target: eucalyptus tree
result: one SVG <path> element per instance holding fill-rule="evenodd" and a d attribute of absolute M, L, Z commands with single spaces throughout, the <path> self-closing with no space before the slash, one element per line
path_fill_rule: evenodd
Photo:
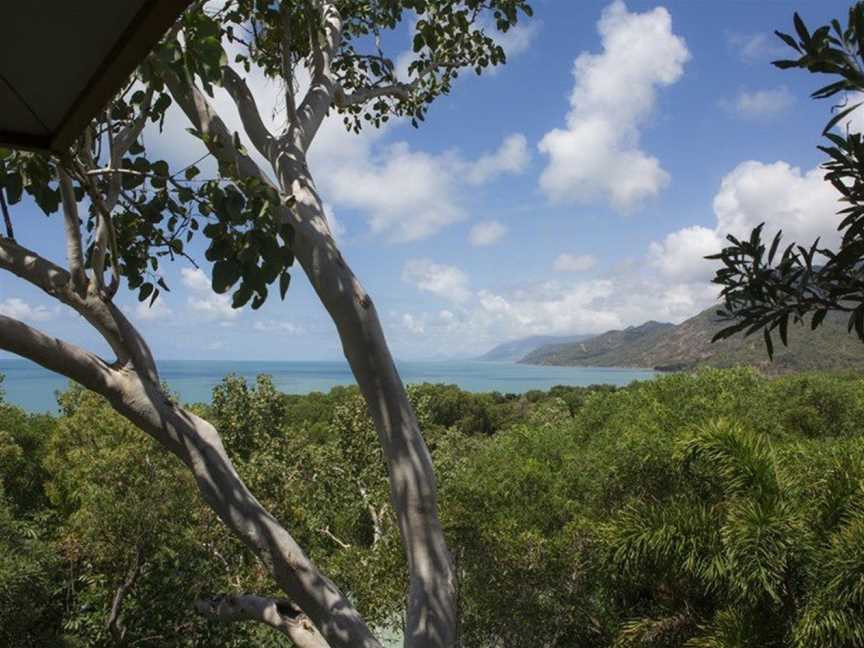
<path fill-rule="evenodd" d="M 263 563 L 290 600 L 274 600 L 254 595 L 220 597 L 197 602 L 198 611 L 220 620 L 254 619 L 284 632 L 299 646 L 380 646 L 350 600 L 309 559 L 290 533 L 258 502 L 237 474 L 213 425 L 170 399 L 160 384 L 157 365 L 144 338 L 113 301 L 124 278 L 141 300 L 155 300 L 168 287 L 159 274 L 160 263 L 188 255 L 187 244 L 198 232 L 208 239 L 214 291 L 224 292 L 234 287 L 233 306 L 259 308 L 276 282 L 284 299 L 295 257 L 333 321 L 376 428 L 388 470 L 391 502 L 407 558 L 409 577 L 405 640 L 407 646 L 453 646 L 456 622 L 453 569 L 438 517 L 435 475 L 417 420 L 391 357 L 372 299 L 352 272 L 333 237 L 306 157 L 324 120 L 331 111 L 340 111 L 349 130 L 380 125 L 395 117 L 422 121 L 432 100 L 449 91 L 460 73 L 503 63 L 506 55 L 492 34 L 509 30 L 530 8 L 524 0 L 314 0 L 282 3 L 230 0 L 214 11 L 194 4 L 104 114 L 92 123 L 71 150 L 54 158 L 0 151 L 0 195 L 7 235 L 0 240 L 0 266 L 78 312 L 108 343 L 116 357 L 113 362 L 10 317 L 0 315 L 0 348 L 32 360 L 106 397 L 117 411 L 162 443 L 191 469 L 204 500 Z M 161 124 L 173 98 L 218 165 L 218 177 L 199 181 L 195 165 L 173 172 L 166 161 L 148 158 L 142 135 L 147 121 Z M 25 191 L 48 214 L 62 210 L 68 267 L 64 269 L 15 239 L 10 213 Z M 285 124 L 280 133 L 268 131 L 244 77 L 254 67 L 284 86 Z M 247 137 L 270 168 L 257 164 L 214 107 L 213 85 L 222 86 L 233 99 Z M 413 58 L 403 79 L 381 43 L 403 23 L 413 23 Z M 228 63 L 226 45 L 239 53 Z"/>

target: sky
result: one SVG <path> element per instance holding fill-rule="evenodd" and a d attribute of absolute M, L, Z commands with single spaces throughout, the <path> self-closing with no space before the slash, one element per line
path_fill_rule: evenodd
<path fill-rule="evenodd" d="M 338 115 L 325 122 L 310 150 L 310 165 L 344 256 L 373 298 L 393 352 L 400 359 L 473 358 L 501 342 L 536 334 L 598 333 L 654 320 L 680 322 L 715 303 L 718 288 L 710 283 L 714 265 L 702 257 L 720 250 L 727 234 L 744 235 L 764 220 L 768 237 L 781 228 L 788 240 L 837 242 L 837 194 L 821 177 L 820 132 L 830 116 L 831 102 L 810 100 L 809 93 L 828 82 L 800 70 L 780 71 L 769 62 L 789 55 L 772 30 L 792 31 L 792 13 L 797 10 L 811 28 L 844 16 L 850 3 L 831 0 L 613 1 L 533 0 L 534 17 L 500 38 L 508 54 L 508 64 L 482 76 L 462 74 L 450 95 L 439 98 L 418 130 L 403 122 L 354 134 L 346 132 Z M 229 297 L 212 293 L 202 245 L 193 246 L 200 268 L 177 261 L 163 272 L 170 288 L 150 309 L 124 288 L 115 299 L 141 329 L 158 359 L 268 360 L 333 360 L 342 356 L 336 330 L 298 266 L 285 301 L 273 297 L 259 310 L 232 310 Z M 80 317 L 16 278 L 0 274 L 0 312 L 106 355 L 107 347 Z M 12 208 L 18 240 L 63 263 L 62 221 L 25 202 Z M 180 168 L 202 155 L 201 144 L 186 134 L 183 115 L 174 110 L 161 133 L 150 127 L 144 134 L 150 154 Z M 281 122 L 278 87 L 255 75 L 248 80 L 261 110 L 276 129 Z M 386 40 L 402 68 L 410 59 L 410 23 Z M 239 131 L 229 98 L 217 90 L 217 110 Z"/>

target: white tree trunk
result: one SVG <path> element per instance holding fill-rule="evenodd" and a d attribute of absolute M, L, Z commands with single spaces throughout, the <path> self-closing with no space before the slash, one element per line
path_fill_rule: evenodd
<path fill-rule="evenodd" d="M 451 558 L 438 517 L 436 480 L 431 459 L 414 412 L 391 355 L 373 302 L 345 261 L 332 236 L 315 185 L 303 162 L 288 162 L 303 157 L 296 150 L 294 155 L 284 156 L 279 176 L 283 186 L 289 186 L 296 203 L 292 223 L 295 229 L 295 254 L 320 299 L 336 325 L 345 355 L 369 408 L 388 465 L 391 501 L 396 515 L 407 558 L 410 578 L 405 645 L 414 648 L 443 648 L 453 646 L 455 639 L 455 586 Z"/>

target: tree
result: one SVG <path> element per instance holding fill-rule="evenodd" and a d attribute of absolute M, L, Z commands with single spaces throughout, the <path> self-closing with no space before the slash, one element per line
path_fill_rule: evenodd
<path fill-rule="evenodd" d="M 769 355 L 773 355 L 772 331 L 777 329 L 782 343 L 787 345 L 789 320 L 800 324 L 809 315 L 811 328 L 816 329 L 831 311 L 848 314 L 848 329 L 864 341 L 864 158 L 864 141 L 860 132 L 852 132 L 844 120 L 861 104 L 855 94 L 864 91 L 864 3 L 859 2 L 850 7 L 846 29 L 835 19 L 811 33 L 798 14 L 794 15 L 795 37 L 778 31 L 776 35 L 800 55 L 798 59 L 774 61 L 779 69 L 800 68 L 813 73 L 833 75 L 834 81 L 810 94 L 818 100 L 843 94 L 843 102 L 822 131 L 829 144 L 818 147 L 828 155 L 825 178 L 839 191 L 839 201 L 849 205 L 838 212 L 842 218 L 837 228 L 844 233 L 836 251 L 820 245 L 819 239 L 805 247 L 794 242 L 781 249 L 782 232 L 777 232 L 769 246 L 762 238 L 763 224 L 752 230 L 749 239 L 740 240 L 729 234 L 730 245 L 708 259 L 719 259 L 723 265 L 712 280 L 723 287 L 724 309 L 719 314 L 735 323 L 717 333 L 715 341 L 743 331 L 748 335 L 762 330 Z M 845 126 L 845 132 L 836 130 Z"/>
<path fill-rule="evenodd" d="M 256 596 L 225 597 L 199 602 L 198 610 L 222 620 L 253 619 L 274 625 L 300 646 L 380 646 L 347 597 L 309 559 L 289 532 L 255 499 L 234 468 L 213 425 L 172 400 L 161 387 L 157 367 L 144 338 L 112 302 L 123 276 L 143 301 L 169 288 L 157 274 L 160 260 L 187 256 L 185 246 L 198 231 L 208 238 L 214 290 L 224 292 L 234 286 L 233 305 L 259 307 L 276 281 L 284 299 L 295 256 L 335 323 L 345 352 L 375 425 L 388 469 L 390 498 L 407 559 L 409 575 L 406 646 L 451 646 L 455 640 L 454 575 L 438 517 L 435 475 L 417 420 L 395 367 L 371 299 L 349 267 L 332 236 L 305 157 L 322 122 L 332 109 L 340 111 L 349 129 L 359 130 L 366 121 L 378 126 L 394 116 L 423 120 L 430 102 L 449 91 L 453 81 L 466 67 L 477 71 L 504 62 L 506 55 L 487 30 L 507 31 L 529 7 L 524 0 L 392 0 L 364 3 L 347 0 L 271 3 L 235 0 L 208 14 L 201 3 L 194 4 L 106 112 L 90 126 L 72 150 L 57 159 L 0 151 L 0 182 L 6 237 L 0 240 L 0 265 L 81 314 L 108 342 L 117 358 L 113 363 L 6 316 L 0 316 L 0 347 L 41 364 L 106 397 L 117 411 L 159 441 L 191 469 L 204 500 L 264 564 L 290 599 L 289 604 Z M 160 123 L 173 100 L 191 121 L 192 129 L 219 163 L 219 178 L 199 181 L 195 165 L 172 173 L 166 161 L 148 159 L 141 135 L 148 120 Z M 7 204 L 16 205 L 25 190 L 49 214 L 63 208 L 68 268 L 64 269 L 16 242 Z M 269 133 L 243 77 L 229 64 L 223 45 L 228 41 L 242 50 L 233 62 L 248 72 L 253 65 L 284 84 L 286 123 L 282 133 Z M 382 32 L 394 30 L 408 13 L 417 18 L 408 80 L 397 79 L 395 66 L 381 49 Z M 212 85 L 223 85 L 236 104 L 246 135 L 270 167 L 271 176 L 255 162 L 212 107 Z M 297 94 L 303 67 L 308 71 L 309 87 L 301 98 Z M 82 233 L 79 206 L 86 196 L 88 204 Z"/>

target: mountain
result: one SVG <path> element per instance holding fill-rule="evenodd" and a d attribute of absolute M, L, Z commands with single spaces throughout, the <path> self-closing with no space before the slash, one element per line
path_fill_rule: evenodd
<path fill-rule="evenodd" d="M 580 341 L 592 337 L 589 335 L 573 335 L 569 336 L 533 336 L 510 341 L 498 345 L 477 359 L 483 361 L 518 361 L 535 350 L 545 345 L 567 344 Z"/>
<path fill-rule="evenodd" d="M 675 328 L 675 324 L 650 321 L 639 326 L 635 326 L 622 330 L 614 330 L 573 343 L 559 343 L 546 345 L 533 350 L 519 361 L 526 364 L 533 364 L 587 366 L 643 366 L 641 357 L 644 350 L 650 349 L 661 334 Z M 625 364 L 615 365 L 605 364 L 608 357 L 626 359 Z"/>
<path fill-rule="evenodd" d="M 576 343 L 543 346 L 526 355 L 520 362 L 530 364 L 573 366 L 639 367 L 670 371 L 688 369 L 700 366 L 728 367 L 738 365 L 753 366 L 770 375 L 807 370 L 864 369 L 864 345 L 846 330 L 846 316 L 839 314 L 829 315 L 818 329 L 812 332 L 808 326 L 789 326 L 789 347 L 784 347 L 775 334 L 774 361 L 769 361 L 762 335 L 756 334 L 745 338 L 740 334 L 713 344 L 710 340 L 716 332 L 729 324 L 718 320 L 714 306 L 677 325 L 653 322 L 619 331 L 613 331 Z"/>

